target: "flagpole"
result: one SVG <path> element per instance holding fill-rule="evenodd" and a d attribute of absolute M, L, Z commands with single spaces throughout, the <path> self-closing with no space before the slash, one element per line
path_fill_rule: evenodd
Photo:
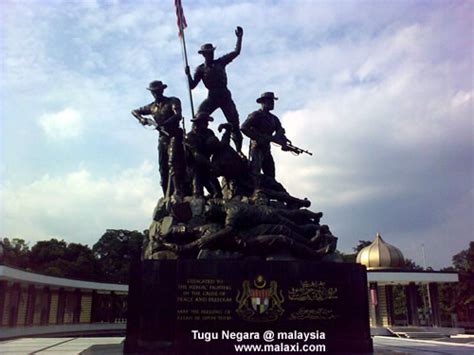
<path fill-rule="evenodd" d="M 184 30 L 187 26 L 186 20 L 185 18 L 181 0 L 174 0 L 175 6 L 176 7 L 177 23 L 179 31 L 179 37 L 181 38 L 182 50 L 184 54 L 185 66 L 185 71 L 189 66 L 188 62 L 186 45 L 185 38 Z M 187 77 L 190 104 L 191 108 L 192 118 L 194 117 L 194 107 L 191 88 L 190 83 Z M 183 121 L 183 129 L 184 127 L 184 119 Z"/>
<path fill-rule="evenodd" d="M 179 30 L 179 35 L 181 38 L 182 49 L 184 53 L 185 65 L 185 71 L 188 66 L 187 52 L 186 47 L 185 39 L 184 30 L 187 26 L 186 20 L 185 19 L 183 10 L 181 0 L 175 0 L 176 13 L 177 17 L 177 22 Z M 185 120 L 183 116 L 183 140 L 182 140 L 184 156 L 184 160 L 185 166 L 187 166 L 186 159 L 186 143 L 185 145 L 186 135 Z M 186 75 L 186 77 L 188 84 L 188 88 L 191 110 L 192 115 L 191 119 L 194 118 L 194 108 L 191 87 L 188 79 Z"/>
<path fill-rule="evenodd" d="M 186 69 L 189 65 L 188 62 L 186 45 L 184 31 L 185 30 L 180 28 L 180 32 L 181 42 L 184 54 L 185 66 Z M 194 117 L 194 106 L 193 102 L 192 91 L 190 85 L 189 80 L 187 80 L 188 85 L 188 90 L 190 103 L 191 109 L 192 117 Z M 183 123 L 184 125 L 184 121 L 183 119 Z"/>

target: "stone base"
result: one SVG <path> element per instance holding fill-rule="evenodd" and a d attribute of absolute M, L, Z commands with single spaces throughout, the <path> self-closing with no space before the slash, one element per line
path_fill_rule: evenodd
<path fill-rule="evenodd" d="M 358 264 L 338 263 L 322 263 L 303 261 L 267 261 L 253 260 L 239 261 L 217 260 L 147 260 L 132 267 L 128 305 L 129 309 L 125 347 L 126 353 L 223 354 L 237 353 L 235 346 L 251 345 L 260 346 L 268 352 L 290 352 L 296 349 L 330 352 L 351 352 L 368 353 L 372 351 L 369 323 L 367 280 L 365 267 Z"/>

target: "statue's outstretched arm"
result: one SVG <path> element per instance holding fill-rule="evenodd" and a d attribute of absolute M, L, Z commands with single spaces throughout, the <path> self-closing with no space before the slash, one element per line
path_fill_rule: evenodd
<path fill-rule="evenodd" d="M 243 30 L 240 26 L 238 26 L 235 31 L 237 38 L 235 50 L 221 57 L 219 60 L 225 65 L 229 64 L 232 61 L 241 53 L 242 44 Z"/>
<path fill-rule="evenodd" d="M 237 37 L 236 47 L 234 51 L 236 54 L 236 56 L 240 54 L 242 46 L 243 29 L 239 26 L 236 27 L 235 33 Z"/>

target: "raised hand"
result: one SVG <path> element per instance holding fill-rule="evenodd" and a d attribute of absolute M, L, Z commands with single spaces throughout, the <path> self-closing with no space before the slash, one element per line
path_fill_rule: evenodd
<path fill-rule="evenodd" d="M 235 31 L 236 36 L 239 38 L 241 38 L 243 35 L 243 31 L 242 27 L 238 26 L 237 27 Z"/>

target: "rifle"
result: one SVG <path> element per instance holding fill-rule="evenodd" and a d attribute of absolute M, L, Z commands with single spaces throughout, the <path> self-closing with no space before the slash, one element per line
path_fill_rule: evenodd
<path fill-rule="evenodd" d="M 156 122 L 156 121 L 150 118 L 143 117 L 137 113 L 133 111 L 132 110 L 132 114 L 143 126 L 148 125 L 152 126 L 161 133 L 169 137 L 170 135 L 168 132 L 163 129 L 163 127 L 159 126 Z"/>
<path fill-rule="evenodd" d="M 272 137 L 272 143 L 274 143 L 280 146 L 283 151 L 289 151 L 298 155 L 303 153 L 307 154 L 311 156 L 313 155 L 310 151 L 294 146 L 290 140 L 284 136 L 279 136 L 281 137 Z"/>

